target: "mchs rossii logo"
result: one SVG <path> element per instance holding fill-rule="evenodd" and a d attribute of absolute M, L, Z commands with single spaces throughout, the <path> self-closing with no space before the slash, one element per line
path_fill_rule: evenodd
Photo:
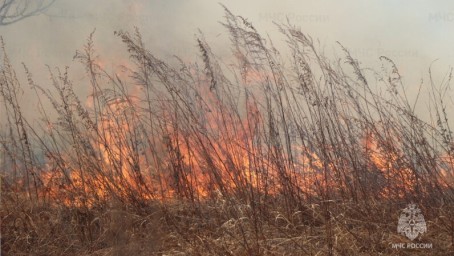
<path fill-rule="evenodd" d="M 427 227 L 426 222 L 423 215 L 421 211 L 416 204 L 411 203 L 407 207 L 403 209 L 398 219 L 397 232 L 402 235 L 406 237 L 411 241 L 415 239 L 419 236 L 427 232 Z M 407 249 L 418 248 L 431 249 L 433 244 L 429 243 L 415 243 L 411 242 L 409 243 L 400 243 L 392 244 L 392 248 L 399 249 Z"/>

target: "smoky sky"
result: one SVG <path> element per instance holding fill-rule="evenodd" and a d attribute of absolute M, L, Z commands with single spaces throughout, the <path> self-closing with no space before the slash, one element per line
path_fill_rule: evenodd
<path fill-rule="evenodd" d="M 105 62 L 108 68 L 127 60 L 124 47 L 114 32 L 120 30 L 133 32 L 134 27 L 140 28 L 146 47 L 164 59 L 170 59 L 174 54 L 187 61 L 197 54 L 195 40 L 198 30 L 202 31 L 207 41 L 218 56 L 228 56 L 229 52 L 227 32 L 220 23 L 224 15 L 221 3 L 234 13 L 247 18 L 264 35 L 270 37 L 278 48 L 284 46 L 284 38 L 280 35 L 274 22 L 285 23 L 289 21 L 319 42 L 318 46 L 326 52 L 338 51 L 336 41 L 341 42 L 364 67 L 379 68 L 379 56 L 384 55 L 394 60 L 400 70 L 410 94 L 416 93 L 420 79 L 427 79 L 428 68 L 432 65 L 435 78 L 440 80 L 454 62 L 454 1 L 397 1 L 393 0 L 371 1 L 350 0 L 346 1 L 324 0 L 318 1 L 262 1 L 218 1 L 186 0 L 165 1 L 89 0 L 57 0 L 47 10 L 40 14 L 9 25 L 0 27 L 0 34 L 4 39 L 9 56 L 15 68 L 20 68 L 22 62 L 26 63 L 38 81 L 48 79 L 46 64 L 52 67 L 59 66 L 68 66 L 73 69 L 73 80 L 83 79 L 83 74 L 73 59 L 75 51 L 82 48 L 89 34 L 95 29 L 95 43 L 98 54 Z"/>

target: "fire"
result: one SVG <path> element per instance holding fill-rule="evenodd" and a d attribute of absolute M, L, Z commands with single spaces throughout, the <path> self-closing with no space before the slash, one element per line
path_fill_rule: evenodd
<path fill-rule="evenodd" d="M 287 188 L 282 185 L 289 182 L 293 188 L 303 191 L 306 196 L 319 196 L 329 190 L 333 192 L 347 189 L 348 179 L 332 176 L 338 167 L 332 162 L 324 162 L 321 157 L 307 147 L 296 143 L 292 147 L 292 156 L 286 155 L 283 149 L 257 142 L 259 138 L 259 130 L 263 128 L 264 117 L 256 103 L 250 100 L 246 105 L 246 116 L 241 116 L 233 112 L 210 92 L 204 92 L 210 96 L 208 102 L 210 110 L 201 117 L 195 127 L 178 126 L 178 121 L 167 112 L 169 122 L 163 131 L 160 151 L 167 152 L 161 161 L 168 164 L 160 165 L 150 163 L 150 149 L 138 152 L 139 145 L 131 137 L 140 126 L 138 113 L 133 111 L 140 102 L 132 98 L 115 99 L 108 103 L 99 126 L 99 131 L 103 131 L 103 139 L 92 143 L 99 151 L 100 170 L 90 171 L 74 168 L 66 172 L 52 170 L 42 173 L 42 179 L 45 188 L 42 193 L 66 205 L 85 206 L 92 206 L 96 203 L 113 197 L 126 198 L 133 196 L 146 200 L 158 199 L 165 200 L 180 196 L 190 197 L 196 199 L 208 198 L 215 194 L 236 193 L 245 189 L 253 189 L 270 195 L 278 194 Z M 417 183 L 415 171 L 405 165 L 402 153 L 397 149 L 380 145 L 373 135 L 365 133 L 364 144 L 366 167 L 377 183 L 376 196 L 387 198 L 401 198 L 416 191 Z M 450 172 L 445 168 L 441 174 L 447 178 Z M 163 104 L 163 110 L 170 106 Z M 283 177 L 289 181 L 283 182 Z M 276 161 L 276 157 L 283 161 Z M 328 147 L 324 150 L 333 150 Z"/>
<path fill-rule="evenodd" d="M 399 149 L 391 147 L 386 148 L 385 145 L 379 145 L 377 141 L 373 136 L 369 134 L 365 142 L 365 147 L 368 152 L 369 158 L 373 168 L 377 168 L 379 173 L 383 188 L 380 191 L 380 195 L 386 198 L 402 198 L 406 195 L 414 193 L 416 190 L 417 183 L 415 173 L 411 168 L 407 167 Z"/>
<path fill-rule="evenodd" d="M 442 156 L 440 160 L 440 166 L 441 164 L 440 173 L 440 177 L 438 177 L 438 183 L 442 185 L 445 188 L 452 188 L 454 185 L 454 157 L 453 155 L 449 155 L 445 154 L 447 155 Z"/>
<path fill-rule="evenodd" d="M 55 153 L 61 157 L 49 158 L 46 169 L 41 175 L 42 187 L 40 192 L 43 197 L 64 205 L 92 207 L 101 202 L 106 202 L 112 199 L 140 202 L 150 200 L 169 200 L 180 197 L 202 200 L 219 195 L 235 194 L 253 191 L 259 194 L 274 195 L 295 191 L 305 198 L 330 196 L 334 197 L 347 193 L 352 186 L 367 186 L 371 188 L 368 196 L 399 199 L 418 192 L 418 172 L 399 147 L 399 136 L 395 134 L 384 139 L 369 131 L 364 131 L 363 145 L 354 152 L 361 158 L 358 162 L 363 168 L 360 174 L 351 172 L 352 164 L 335 154 L 339 147 L 328 145 L 308 146 L 301 137 L 286 143 L 282 135 L 272 135 L 267 113 L 256 98 L 244 96 L 239 100 L 222 97 L 222 93 L 209 86 L 209 79 L 202 80 L 201 85 L 189 93 L 196 95 L 191 105 L 178 108 L 174 99 L 165 93 L 154 92 L 158 99 L 156 104 L 145 106 L 139 98 L 144 89 L 137 85 L 128 96 L 119 93 L 105 96 L 104 103 L 96 107 L 103 109 L 97 114 L 97 122 L 92 131 L 87 131 L 87 141 L 80 142 L 83 148 L 63 153 Z M 444 181 L 445 186 L 452 186 L 454 168 L 452 158 L 446 157 L 441 160 L 440 182 Z M 242 81 L 249 86 L 253 81 L 264 83 L 268 78 L 266 73 L 246 69 Z M 88 110 L 95 111 L 94 100 L 98 95 L 86 102 Z M 49 123 L 46 130 L 53 132 L 56 128 Z M 151 117 L 145 115 L 159 116 L 156 120 Z M 139 110 L 146 108 L 145 114 Z"/>

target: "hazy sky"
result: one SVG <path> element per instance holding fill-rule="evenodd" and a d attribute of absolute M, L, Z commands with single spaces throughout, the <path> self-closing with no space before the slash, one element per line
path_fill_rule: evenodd
<path fill-rule="evenodd" d="M 282 45 L 283 40 L 272 21 L 285 22 L 286 18 L 314 38 L 318 38 L 326 51 L 334 51 L 337 47 L 335 42 L 340 41 L 365 67 L 379 67 L 378 57 L 385 54 L 396 62 L 410 91 L 414 83 L 415 91 L 420 78 L 426 75 L 431 62 L 437 59 L 433 67 L 439 77 L 447 71 L 454 62 L 454 1 L 400 1 L 392 0 L 370 1 L 305 0 L 293 1 L 246 1 L 234 0 L 232 1 L 220 1 L 234 13 L 248 18 L 261 33 L 270 35 L 277 46 Z M 52 66 L 78 65 L 72 59 L 76 49 L 81 49 L 91 31 L 96 28 L 95 41 L 99 53 L 107 62 L 114 59 L 120 62 L 127 57 L 118 53 L 124 51 L 123 43 L 112 33 L 116 30 L 132 31 L 134 26 L 139 27 L 148 48 L 163 58 L 169 58 L 174 54 L 190 59 L 195 53 L 195 35 L 198 29 L 203 31 L 207 40 L 220 55 L 226 54 L 226 43 L 227 33 L 219 23 L 223 18 L 223 10 L 217 1 L 187 0 L 168 1 L 94 0 L 58 0 L 44 13 L 7 26 L 0 26 L 0 32 L 7 46 L 7 51 L 17 68 L 24 61 L 39 80 L 47 77 L 45 64 Z M 75 80 L 84 74 L 75 74 Z"/>

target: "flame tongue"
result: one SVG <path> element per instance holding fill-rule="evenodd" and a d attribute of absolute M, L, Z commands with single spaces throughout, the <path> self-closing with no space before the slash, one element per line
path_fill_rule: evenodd
<path fill-rule="evenodd" d="M 219 96 L 218 88 L 204 87 L 194 89 L 197 97 L 186 102 L 178 102 L 175 95 L 169 97 L 168 93 L 153 92 L 163 100 L 156 100 L 156 104 L 144 106 L 138 96 L 120 97 L 116 94 L 106 98 L 93 136 L 89 137 L 88 146 L 94 153 L 76 152 L 59 164 L 59 171 L 50 170 L 41 174 L 45 189 L 41 192 L 68 205 L 89 206 L 115 198 L 127 201 L 140 202 L 154 199 L 166 200 L 178 197 L 202 199 L 220 195 L 253 192 L 257 194 L 276 195 L 295 191 L 303 197 L 323 197 L 329 194 L 333 197 L 358 193 L 351 190 L 352 186 L 367 187 L 371 196 L 398 199 L 417 192 L 418 182 L 415 168 L 398 146 L 398 135 L 389 135 L 387 140 L 369 132 L 365 132 L 362 147 L 349 149 L 359 160 L 358 164 L 364 168 L 360 173 L 355 173 L 359 168 L 348 161 L 344 154 L 338 154 L 344 147 L 337 145 L 322 144 L 309 147 L 305 138 L 286 139 L 289 127 L 281 134 L 275 120 L 257 103 L 257 99 L 244 97 L 244 111 L 239 111 L 239 100 Z M 447 180 L 453 164 L 447 160 L 443 160 L 440 180 Z M 139 95 L 141 91 L 137 87 L 133 94 Z M 386 141 L 395 140 L 394 144 Z"/>

